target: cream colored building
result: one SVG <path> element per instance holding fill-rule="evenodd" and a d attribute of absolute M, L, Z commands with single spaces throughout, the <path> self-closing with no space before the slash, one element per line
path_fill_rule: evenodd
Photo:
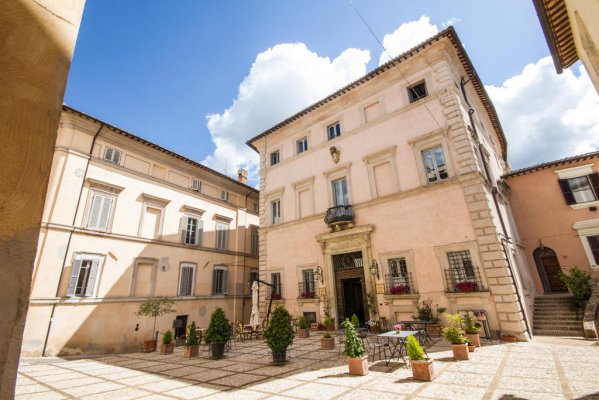
<path fill-rule="evenodd" d="M 560 74 L 567 68 L 580 59 L 586 68 L 597 91 L 599 92 L 599 50 L 598 46 L 599 40 L 599 2 L 595 0 L 533 0 L 539 19 L 557 71 Z"/>
<path fill-rule="evenodd" d="M 304 315 L 320 323 L 328 311 L 338 322 L 356 313 L 362 321 L 375 317 L 374 311 L 391 322 L 411 319 L 419 302 L 429 299 L 452 312 L 485 309 L 490 329 L 527 339 L 532 284 L 528 275 L 520 276 L 520 269 L 526 262 L 518 242 L 507 199 L 509 188 L 499 179 L 507 170 L 507 143 L 493 106 L 453 28 L 449 28 L 427 41 L 248 141 L 249 145 L 260 153 L 260 277 L 275 284 L 273 300 L 286 306 L 294 316 Z M 260 292 L 264 312 L 270 293 Z"/>
<path fill-rule="evenodd" d="M 152 318 L 134 316 L 140 302 L 151 296 L 175 296 L 177 312 L 158 319 L 157 329 L 161 332 L 176 325 L 178 335 L 194 320 L 200 328 L 208 325 L 210 314 L 216 306 L 222 307 L 231 320 L 248 321 L 251 308 L 250 278 L 258 273 L 258 193 L 255 189 L 184 157 L 64 105 L 57 137 L 34 269 L 32 288 L 22 350 L 23 354 L 33 356 L 45 355 L 137 351 L 143 341 L 152 338 Z M 240 180 L 245 181 L 245 171 L 240 170 Z"/>

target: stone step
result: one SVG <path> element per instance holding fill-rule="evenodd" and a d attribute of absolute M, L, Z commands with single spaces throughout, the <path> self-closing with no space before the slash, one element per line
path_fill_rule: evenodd
<path fill-rule="evenodd" d="M 579 330 L 583 329 L 583 325 L 582 322 L 569 325 L 559 325 L 548 323 L 541 323 L 533 322 L 533 327 L 536 328 L 546 329 L 563 330 Z"/>
<path fill-rule="evenodd" d="M 533 334 L 535 335 L 544 336 L 573 337 L 584 337 L 584 333 L 581 329 L 581 331 L 573 332 L 558 332 L 550 330 L 533 330 Z"/>
<path fill-rule="evenodd" d="M 546 318 L 546 317 L 565 318 L 581 318 L 585 314 L 581 312 L 575 313 L 577 312 L 542 312 L 544 311 L 538 312 L 538 311 L 533 313 L 534 317 L 538 316 Z"/>
<path fill-rule="evenodd" d="M 541 323 L 546 324 L 550 323 L 553 324 L 566 325 L 580 323 L 581 325 L 583 321 L 582 317 L 581 319 L 543 319 L 533 318 L 533 322 L 536 323 Z"/>

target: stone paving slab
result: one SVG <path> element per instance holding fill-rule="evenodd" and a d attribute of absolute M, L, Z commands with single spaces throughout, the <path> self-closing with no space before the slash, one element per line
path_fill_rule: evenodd
<path fill-rule="evenodd" d="M 220 360 L 212 360 L 205 348 L 197 359 L 185 359 L 179 347 L 173 355 L 163 356 L 157 353 L 139 353 L 96 356 L 29 358 L 21 360 L 17 379 L 16 400 L 84 399 L 89 400 L 107 399 L 111 400 L 130 399 L 161 400 L 204 399 L 208 400 L 229 399 L 255 400 L 298 399 L 367 399 L 371 400 L 402 399 L 458 399 L 505 400 L 599 399 L 599 347 L 596 342 L 557 338 L 539 338 L 527 343 L 504 343 L 483 341 L 483 347 L 476 350 L 468 361 L 454 361 L 447 343 L 440 341 L 427 348 L 428 355 L 435 359 L 435 378 L 433 382 L 412 381 L 411 371 L 402 360 L 394 360 L 388 365 L 378 358 L 369 364 L 370 373 L 363 377 L 349 376 L 344 355 L 338 356 L 338 349 L 324 351 L 319 348 L 320 333 L 313 333 L 310 338 L 296 339 L 289 352 L 290 362 L 282 366 L 270 366 L 270 351 L 262 341 L 239 342 Z"/>

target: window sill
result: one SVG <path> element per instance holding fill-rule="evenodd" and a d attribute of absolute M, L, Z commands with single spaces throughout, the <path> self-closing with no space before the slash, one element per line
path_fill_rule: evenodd
<path fill-rule="evenodd" d="M 417 293 L 413 294 L 385 294 L 384 297 L 386 299 L 417 299 L 421 296 Z"/>
<path fill-rule="evenodd" d="M 571 203 L 570 208 L 575 209 L 582 209 L 591 207 L 595 207 L 599 206 L 599 200 L 594 200 L 596 201 L 591 201 L 582 203 L 572 204 Z"/>
<path fill-rule="evenodd" d="M 490 291 L 479 291 L 477 292 L 446 292 L 445 295 L 451 302 L 457 302 L 461 299 L 479 299 L 485 301 L 489 299 L 490 295 Z"/>
<path fill-rule="evenodd" d="M 297 302 L 300 304 L 305 303 L 318 303 L 319 301 L 319 299 L 317 298 L 297 298 Z"/>

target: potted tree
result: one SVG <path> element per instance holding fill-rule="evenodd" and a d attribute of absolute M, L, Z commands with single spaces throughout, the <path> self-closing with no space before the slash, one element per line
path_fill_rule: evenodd
<path fill-rule="evenodd" d="M 160 354 L 163 355 L 172 354 L 174 350 L 173 336 L 172 332 L 169 328 L 163 335 L 162 340 L 162 342 L 160 350 Z"/>
<path fill-rule="evenodd" d="M 469 352 L 474 352 L 476 348 L 476 346 L 473 342 L 466 338 L 467 341 L 466 342 L 468 349 Z"/>
<path fill-rule="evenodd" d="M 213 359 L 218 359 L 223 358 L 225 345 L 229 340 L 231 336 L 231 327 L 230 323 L 226 317 L 224 311 L 219 307 L 216 308 L 212 314 L 208 329 L 206 331 L 205 341 L 207 344 L 211 344 L 212 356 Z"/>
<path fill-rule="evenodd" d="M 286 363 L 286 359 L 287 347 L 293 343 L 294 333 L 291 316 L 287 310 L 283 307 L 279 305 L 272 313 L 270 322 L 264 334 L 267 345 L 272 349 L 273 364 L 280 365 Z"/>
<path fill-rule="evenodd" d="M 192 321 L 192 325 L 188 326 L 185 344 L 184 357 L 188 358 L 197 357 L 199 348 L 199 337 L 196 325 L 195 326 L 195 321 Z"/>
<path fill-rule="evenodd" d="M 298 332 L 298 337 L 301 338 L 308 338 L 310 334 L 310 331 L 309 326 L 306 320 L 305 316 L 301 315 L 298 322 L 299 327 Z"/>
<path fill-rule="evenodd" d="M 152 338 L 143 342 L 143 352 L 153 352 L 156 348 L 156 323 L 157 317 L 176 311 L 174 300 L 170 297 L 166 296 L 159 296 L 157 297 L 151 297 L 147 299 L 139 305 L 138 309 L 135 313 L 136 316 L 148 316 L 154 318 L 152 332 Z"/>
<path fill-rule="evenodd" d="M 413 319 L 419 321 L 430 322 L 426 326 L 426 331 L 430 337 L 439 337 L 441 333 L 441 326 L 439 323 L 440 319 L 440 315 L 446 311 L 446 308 L 435 305 L 435 311 L 433 311 L 432 304 L 432 300 L 429 299 L 422 301 L 421 305 L 417 307 L 417 315 L 413 316 Z"/>
<path fill-rule="evenodd" d="M 334 330 L 334 321 L 332 318 L 328 317 L 326 317 L 323 322 L 323 323 L 328 331 L 330 331 Z"/>
<path fill-rule="evenodd" d="M 476 318 L 466 315 L 463 319 L 464 323 L 464 327 L 465 335 L 468 339 L 471 342 L 477 347 L 481 347 L 480 336 L 479 331 L 480 333 L 481 324 L 477 322 Z"/>
<path fill-rule="evenodd" d="M 331 334 L 329 332 L 325 332 L 322 338 L 321 339 L 321 349 L 324 350 L 330 350 L 335 348 L 335 341 Z"/>
<path fill-rule="evenodd" d="M 342 325 L 345 330 L 345 353 L 348 357 L 349 375 L 358 375 L 362 376 L 368 373 L 367 355 L 365 355 L 365 351 L 362 340 L 359 338 L 353 323 L 347 320 L 342 323 Z"/>
<path fill-rule="evenodd" d="M 442 329 L 443 334 L 445 339 L 450 342 L 454 358 L 457 360 L 468 360 L 469 358 L 468 350 L 465 337 L 464 336 L 464 331 L 460 327 L 462 323 L 462 317 L 458 313 L 454 314 L 442 314 L 450 324 L 450 326 Z"/>
<path fill-rule="evenodd" d="M 433 377 L 433 360 L 425 357 L 424 351 L 414 336 L 410 335 L 407 339 L 406 349 L 408 357 L 409 357 L 413 375 L 413 379 L 423 381 L 431 381 Z"/>

